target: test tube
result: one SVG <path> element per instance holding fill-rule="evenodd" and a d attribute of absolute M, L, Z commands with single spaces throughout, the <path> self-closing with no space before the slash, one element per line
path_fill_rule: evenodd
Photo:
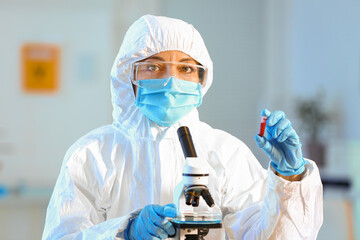
<path fill-rule="evenodd" d="M 267 116 L 263 116 L 261 117 L 260 130 L 258 135 L 262 137 L 264 136 L 266 124 L 268 118 Z"/>

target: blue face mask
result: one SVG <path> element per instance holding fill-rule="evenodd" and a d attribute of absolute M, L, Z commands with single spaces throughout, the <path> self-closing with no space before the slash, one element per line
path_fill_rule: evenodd
<path fill-rule="evenodd" d="M 137 87 L 137 95 L 135 104 L 142 112 L 146 116 L 151 120 L 161 126 L 171 126 L 201 104 L 202 100 L 201 89 L 201 85 L 198 83 L 176 79 L 172 77 L 169 79 L 160 79 L 142 80 L 142 87 Z M 146 87 L 146 84 L 159 84 L 166 82 L 168 83 L 161 88 L 156 89 L 152 89 L 151 86 Z"/>

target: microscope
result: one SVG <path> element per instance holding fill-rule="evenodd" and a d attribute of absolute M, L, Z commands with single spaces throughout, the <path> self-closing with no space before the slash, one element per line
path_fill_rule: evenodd
<path fill-rule="evenodd" d="M 173 200 L 177 210 L 177 217 L 172 219 L 171 221 L 176 231 L 175 235 L 170 237 L 183 240 L 201 240 L 206 239 L 205 236 L 211 231 L 221 230 L 222 224 L 222 214 L 220 208 L 216 206 L 207 186 L 208 182 L 209 172 L 206 160 L 201 158 L 198 158 L 195 149 L 190 132 L 188 127 L 185 126 L 178 128 L 177 132 L 185 158 L 185 164 L 183 168 L 183 176 L 182 180 L 175 188 L 173 195 Z M 201 197 L 205 201 L 200 201 Z"/>

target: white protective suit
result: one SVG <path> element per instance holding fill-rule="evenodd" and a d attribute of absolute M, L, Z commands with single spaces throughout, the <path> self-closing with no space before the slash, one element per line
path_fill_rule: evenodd
<path fill-rule="evenodd" d="M 209 188 L 216 205 L 220 207 L 223 214 L 223 229 L 220 236 L 212 236 L 212 239 L 236 239 L 315 239 L 322 223 L 322 186 L 317 168 L 313 161 L 308 160 L 303 181 L 289 182 L 275 175 L 271 168 L 264 170 L 244 143 L 224 131 L 214 129 L 199 120 L 198 113 L 196 109 L 171 127 L 160 127 L 152 122 L 134 105 L 135 97 L 130 78 L 130 64 L 160 52 L 170 50 L 178 50 L 187 54 L 209 69 L 209 76 L 205 87 L 202 91 L 203 96 L 212 83 L 212 63 L 202 38 L 192 25 L 176 19 L 146 15 L 137 20 L 128 30 L 113 66 L 111 74 L 111 87 L 114 124 L 101 127 L 80 138 L 67 152 L 52 196 L 48 207 L 43 239 L 116 239 L 123 239 L 129 219 L 135 217 L 144 206 L 150 204 L 164 205 L 172 202 L 174 187 L 181 181 L 183 164 L 185 160 L 176 132 L 179 126 L 189 126 L 198 156 L 207 159 L 210 173 Z"/>

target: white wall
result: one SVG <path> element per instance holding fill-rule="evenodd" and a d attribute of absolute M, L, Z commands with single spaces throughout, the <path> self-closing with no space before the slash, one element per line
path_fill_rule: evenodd
<path fill-rule="evenodd" d="M 358 231 L 353 233 L 360 239 L 360 180 L 358 176 L 360 169 L 359 158 L 360 142 L 360 129 L 357 124 L 360 117 L 360 7 L 360 1 L 322 0 L 318 1 L 304 0 L 293 1 L 291 20 L 293 22 L 291 36 L 292 34 L 292 83 L 291 90 L 295 96 L 310 97 L 315 96 L 317 91 L 321 90 L 325 92 L 324 107 L 331 113 L 332 121 L 330 127 L 326 128 L 323 139 L 327 147 L 327 165 L 323 170 L 322 175 L 327 177 L 342 176 L 349 177 L 352 182 L 352 194 L 342 195 L 344 200 L 350 202 L 352 216 L 355 223 L 353 229 Z M 331 209 L 332 213 L 326 212 L 324 223 L 320 236 L 324 239 L 334 238 L 335 232 L 339 232 L 340 222 L 344 221 L 341 217 L 342 212 L 337 209 Z M 339 224 L 334 226 L 331 222 Z"/>
<path fill-rule="evenodd" d="M 73 1 L 67 4 L 60 1 L 25 1 L 0 1 L 0 53 L 0 162 L 2 166 L 0 170 L 0 185 L 7 185 L 13 193 L 6 199 L 0 199 L 0 239 L 40 239 L 43 229 L 47 204 L 60 169 L 64 154 L 70 145 L 77 139 L 89 131 L 101 125 L 112 123 L 109 82 L 110 70 L 115 53 L 112 45 L 112 1 Z M 20 47 L 26 42 L 44 42 L 57 44 L 62 50 L 60 91 L 52 95 L 46 94 L 27 94 L 22 91 L 20 75 Z"/>
<path fill-rule="evenodd" d="M 344 175 L 349 173 L 348 163 L 344 159 L 347 144 L 351 141 L 360 140 L 360 130 L 356 119 L 360 118 L 360 48 L 360 16 L 359 12 L 360 6 L 360 1 L 345 1 L 334 0 L 330 1 L 294 1 L 292 21 L 293 19 L 292 42 L 293 53 L 292 64 L 292 91 L 295 96 L 300 95 L 304 97 L 313 97 L 319 89 L 325 91 L 324 107 L 332 113 L 332 124 L 326 136 L 326 141 L 331 153 L 328 157 L 330 170 L 341 171 Z"/>
<path fill-rule="evenodd" d="M 74 2 L 70 4 L 62 4 L 61 2 L 31 1 L 0 3 L 0 29 L 3 29 L 0 40 L 1 56 L 0 61 L 1 83 L 0 94 L 0 108 L 1 112 L 0 125 L 0 142 L 9 144 L 11 148 L 9 153 L 0 155 L 3 168 L 0 175 L 0 181 L 9 184 L 16 184 L 20 179 L 30 183 L 44 183 L 53 185 L 58 174 L 63 157 L 68 147 L 79 137 L 94 128 L 104 124 L 111 123 L 111 109 L 109 83 L 109 74 L 114 54 L 111 47 L 111 23 L 110 4 L 90 3 L 86 7 L 80 2 Z M 62 49 L 60 92 L 53 94 L 28 94 L 23 92 L 21 88 L 20 69 L 20 47 L 26 42 L 48 42 L 56 44 Z"/>

